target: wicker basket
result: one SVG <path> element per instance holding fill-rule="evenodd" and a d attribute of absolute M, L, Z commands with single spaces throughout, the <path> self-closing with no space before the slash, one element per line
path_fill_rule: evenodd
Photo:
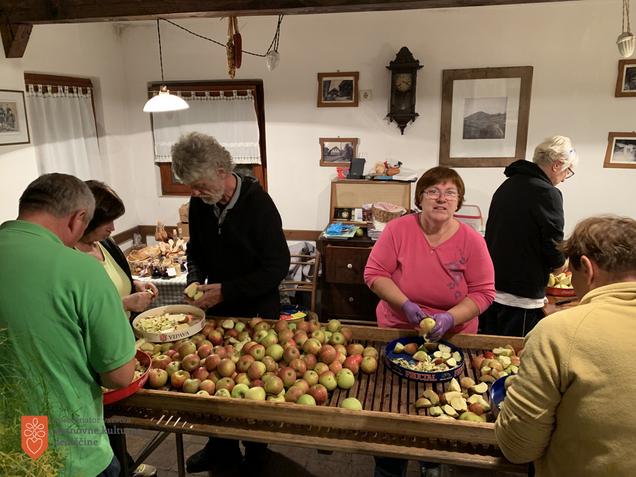
<path fill-rule="evenodd" d="M 374 220 L 379 222 L 386 223 L 390 221 L 403 215 L 406 211 L 403 207 L 395 211 L 390 211 L 386 210 L 382 207 L 384 203 L 377 203 L 372 205 L 372 216 Z"/>

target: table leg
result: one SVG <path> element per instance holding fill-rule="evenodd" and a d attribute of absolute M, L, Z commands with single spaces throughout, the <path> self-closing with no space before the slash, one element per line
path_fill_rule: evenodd
<path fill-rule="evenodd" d="M 177 454 L 178 474 L 179 477 L 185 477 L 186 475 L 184 461 L 185 463 L 183 440 L 183 434 L 179 433 L 175 433 L 176 447 Z"/>
<path fill-rule="evenodd" d="M 127 451 L 126 442 L 126 437 L 124 432 L 114 432 L 109 436 L 112 449 L 120 464 L 121 468 L 121 475 L 125 476 L 129 476 L 133 469 L 130 469 L 128 463 Z M 112 429 L 117 430 L 120 428 L 109 428 Z"/>

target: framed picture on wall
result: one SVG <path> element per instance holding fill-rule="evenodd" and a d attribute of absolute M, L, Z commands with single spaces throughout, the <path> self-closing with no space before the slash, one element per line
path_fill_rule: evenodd
<path fill-rule="evenodd" d="M 615 93 L 615 97 L 636 97 L 636 59 L 632 60 L 620 60 L 618 66 L 618 71 L 616 88 Z"/>
<path fill-rule="evenodd" d="M 456 167 L 504 167 L 517 160 L 525 158 L 529 116 L 533 66 L 443 70 L 443 81 L 440 144 L 440 165 Z"/>
<path fill-rule="evenodd" d="M 603 167 L 608 168 L 632 168 L 636 169 L 636 132 L 610 132 L 608 136 L 608 144 Z"/>
<path fill-rule="evenodd" d="M 319 140 L 321 149 L 320 162 L 320 166 L 349 166 L 353 158 L 356 157 L 358 141 L 358 138 L 320 138 Z"/>
<path fill-rule="evenodd" d="M 318 92 L 317 107 L 357 107 L 359 99 L 358 96 L 358 84 L 359 72 L 336 72 L 334 73 L 318 73 Z"/>
<path fill-rule="evenodd" d="M 30 142 L 24 92 L 16 90 L 0 90 L 0 145 L 7 145 L 26 144 Z"/>

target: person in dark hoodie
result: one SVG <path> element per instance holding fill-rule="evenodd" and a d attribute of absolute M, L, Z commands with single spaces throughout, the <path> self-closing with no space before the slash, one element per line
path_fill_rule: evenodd
<path fill-rule="evenodd" d="M 190 238 L 187 247 L 188 284 L 196 283 L 203 296 L 191 304 L 207 310 L 208 314 L 218 316 L 278 318 L 280 314 L 279 284 L 286 276 L 290 263 L 290 256 L 279 213 L 273 201 L 254 178 L 243 176 L 233 171 L 234 165 L 231 154 L 211 136 L 194 132 L 182 137 L 172 148 L 172 170 L 175 176 L 192 188 L 189 215 Z M 237 473 L 242 469 L 228 469 L 231 465 L 243 461 L 237 440 L 211 438 L 205 447 L 187 460 L 187 471 L 191 473 L 213 470 L 229 473 Z M 266 454 L 266 445 L 244 441 L 245 457 L 243 472 L 249 474 L 250 468 L 259 466 Z"/>
<path fill-rule="evenodd" d="M 564 218 L 562 193 L 556 186 L 573 175 L 578 158 L 570 139 L 563 136 L 555 136 L 547 139 L 535 148 L 533 162 L 519 160 L 508 166 L 504 172 L 508 179 L 496 190 L 491 203 L 486 226 L 485 238 L 494 265 L 496 297 L 492 305 L 479 317 L 479 333 L 512 336 L 525 336 L 544 316 L 543 310 L 546 287 L 550 272 L 559 273 L 565 269 L 565 258 L 556 245 L 563 240 Z"/>

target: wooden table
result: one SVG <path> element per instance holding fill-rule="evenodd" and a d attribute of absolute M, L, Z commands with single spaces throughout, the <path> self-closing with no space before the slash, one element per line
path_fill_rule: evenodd
<path fill-rule="evenodd" d="M 493 423 L 480 423 L 444 420 L 425 416 L 423 410 L 414 409 L 414 402 L 427 386 L 442 392 L 443 384 L 427 384 L 405 380 L 391 372 L 380 362 L 377 373 L 370 375 L 360 373 L 353 388 L 348 391 L 335 389 L 326 405 L 313 407 L 287 403 L 262 402 L 192 395 L 170 391 L 144 390 L 106 409 L 107 424 L 123 428 L 137 428 L 175 433 L 179 463 L 179 476 L 184 475 L 182 434 L 191 434 L 298 446 L 324 450 L 377 455 L 499 470 L 524 472 L 526 467 L 509 463 L 502 455 L 496 444 Z M 523 338 L 458 334 L 448 340 L 464 351 L 465 364 L 464 375 L 476 378 L 470 359 L 482 351 L 509 344 L 520 350 L 523 344 Z M 382 357 L 385 343 L 400 337 L 414 335 L 412 331 L 359 326 L 352 326 L 354 341 L 376 347 Z M 364 410 L 357 412 L 339 408 L 339 403 L 348 396 L 355 396 L 362 402 Z"/>

